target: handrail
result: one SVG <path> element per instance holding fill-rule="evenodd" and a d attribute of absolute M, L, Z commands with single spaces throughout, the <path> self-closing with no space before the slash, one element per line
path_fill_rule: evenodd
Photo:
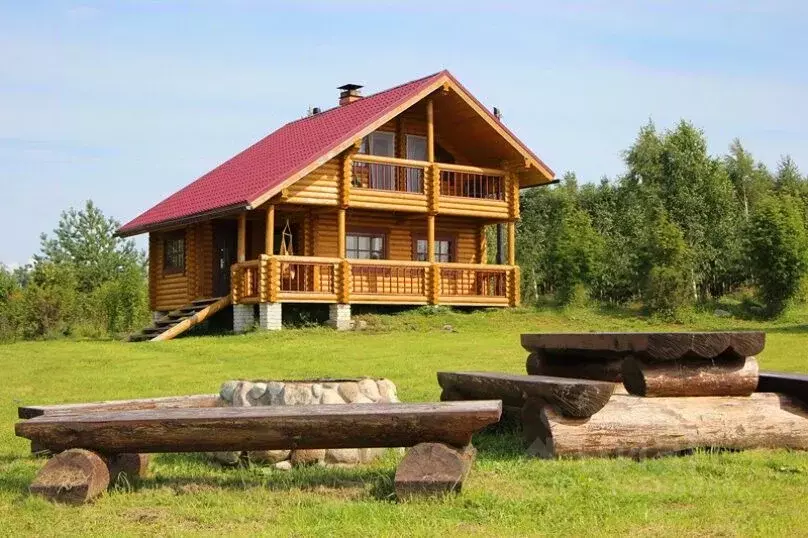
<path fill-rule="evenodd" d="M 514 266 L 501 264 L 475 264 L 453 263 L 440 262 L 435 264 L 440 268 L 451 269 L 459 269 L 482 270 L 502 270 L 504 271 L 513 269 Z"/>
<path fill-rule="evenodd" d="M 381 259 L 349 259 L 347 260 L 350 265 L 372 265 L 385 266 L 408 267 L 429 267 L 431 263 L 423 261 L 395 260 Z"/>
<path fill-rule="evenodd" d="M 285 255 L 276 255 L 271 257 L 281 262 L 301 262 L 324 263 L 339 263 L 342 261 L 340 258 L 330 257 L 305 256 Z"/>
<path fill-rule="evenodd" d="M 433 163 L 426 161 L 399 158 L 357 153 L 352 156 L 353 161 L 381 164 L 386 164 L 420 168 L 430 167 Z M 441 170 L 445 170 L 478 174 L 502 176 L 506 175 L 505 170 L 499 169 L 449 163 L 434 162 Z"/>

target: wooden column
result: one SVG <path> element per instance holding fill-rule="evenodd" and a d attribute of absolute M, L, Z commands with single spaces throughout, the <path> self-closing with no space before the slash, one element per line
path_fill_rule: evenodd
<path fill-rule="evenodd" d="M 267 208 L 265 239 L 265 254 L 272 256 L 274 253 L 274 238 L 275 208 L 274 204 L 270 204 Z"/>
<path fill-rule="evenodd" d="M 246 261 L 246 212 L 239 213 L 238 222 L 237 245 L 237 261 L 240 263 Z"/>
<path fill-rule="evenodd" d="M 431 263 L 435 263 L 435 215 L 429 214 L 427 217 L 427 261 Z"/>
<path fill-rule="evenodd" d="M 433 103 L 432 99 L 427 99 L 426 103 L 427 123 L 427 160 L 431 163 L 435 161 L 434 152 L 434 120 Z"/>
<path fill-rule="evenodd" d="M 346 210 L 343 208 L 339 208 L 337 214 L 338 236 L 338 257 L 342 259 L 346 258 Z"/>
<path fill-rule="evenodd" d="M 508 235 L 507 244 L 507 261 L 508 265 L 515 265 L 515 243 L 516 239 L 515 234 L 515 222 L 509 221 L 507 224 Z"/>

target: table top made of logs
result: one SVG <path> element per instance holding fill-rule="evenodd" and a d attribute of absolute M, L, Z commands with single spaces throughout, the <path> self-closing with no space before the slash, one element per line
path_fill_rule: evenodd
<path fill-rule="evenodd" d="M 729 332 L 700 332 L 606 333 L 602 332 L 586 333 L 541 333 L 521 335 L 521 345 L 528 351 L 554 356 L 571 356 L 596 359 L 611 359 L 632 356 L 653 360 L 676 360 L 686 358 L 700 358 L 707 359 L 723 356 L 747 357 L 756 355 L 763 350 L 765 343 L 765 333 L 761 331 L 733 331 Z"/>

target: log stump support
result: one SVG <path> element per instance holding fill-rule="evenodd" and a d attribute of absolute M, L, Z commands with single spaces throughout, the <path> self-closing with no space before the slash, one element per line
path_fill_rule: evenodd
<path fill-rule="evenodd" d="M 457 448 L 441 443 L 421 443 L 409 449 L 396 470 L 394 485 L 396 495 L 399 500 L 406 500 L 418 497 L 441 495 L 460 491 L 476 455 L 476 449 L 470 445 L 462 448 Z"/>
<path fill-rule="evenodd" d="M 678 396 L 683 397 L 706 396 L 748 396 L 755 392 L 758 382 L 758 364 L 755 357 L 740 358 L 733 356 L 720 356 L 714 359 L 695 359 L 658 362 L 648 361 L 631 357 L 625 359 L 623 363 L 623 380 L 626 390 L 633 395 L 651 397 Z"/>

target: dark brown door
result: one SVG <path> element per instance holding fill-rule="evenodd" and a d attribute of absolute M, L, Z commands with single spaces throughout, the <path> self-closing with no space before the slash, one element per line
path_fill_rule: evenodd
<path fill-rule="evenodd" d="M 214 228 L 213 233 L 214 237 L 213 276 L 213 288 L 214 296 L 221 297 L 230 293 L 231 279 L 231 266 L 237 261 L 237 231 L 236 224 L 231 222 L 219 222 L 214 224 Z"/>

